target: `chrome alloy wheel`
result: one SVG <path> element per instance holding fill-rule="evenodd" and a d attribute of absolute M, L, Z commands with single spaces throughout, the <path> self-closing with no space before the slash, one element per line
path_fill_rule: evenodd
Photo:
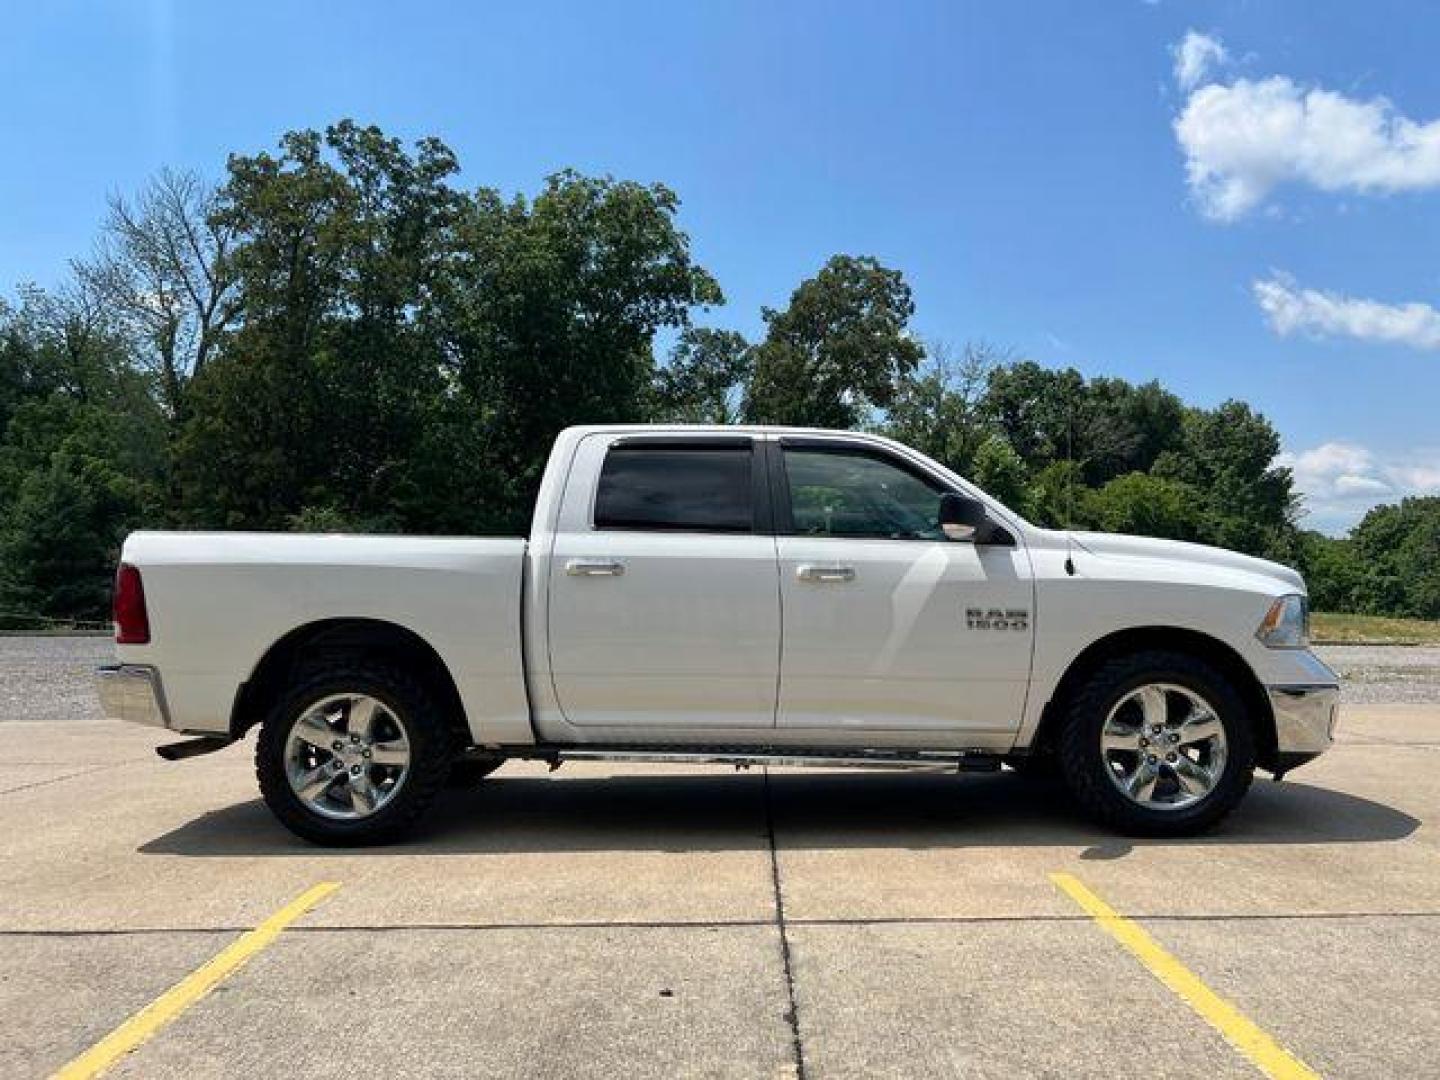
<path fill-rule="evenodd" d="M 292 791 L 307 808 L 329 819 L 352 820 L 371 816 L 393 799 L 410 773 L 411 754 L 409 741 L 399 720 L 380 700 L 361 694 L 331 695 L 308 707 L 289 732 L 285 748 L 285 772 Z"/>
<path fill-rule="evenodd" d="M 1227 741 L 1224 728 L 1213 706 L 1193 690 L 1175 684 L 1157 683 L 1142 686 L 1127 693 L 1110 711 L 1101 730 L 1101 747 L 1107 774 L 1119 791 L 1134 802 L 1151 809 L 1172 810 L 1192 805 L 1209 795 L 1223 776 L 1227 755 Z"/>

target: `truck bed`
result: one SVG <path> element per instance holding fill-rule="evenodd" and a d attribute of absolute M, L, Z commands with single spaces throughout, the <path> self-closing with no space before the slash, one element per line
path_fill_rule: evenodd
<path fill-rule="evenodd" d="M 267 652 L 286 636 L 330 619 L 372 619 L 408 629 L 433 647 L 452 674 L 476 740 L 521 744 L 533 741 L 523 674 L 520 616 L 526 541 L 521 538 L 473 538 L 257 533 L 139 532 L 128 538 L 121 559 L 141 569 L 150 616 L 151 643 L 143 646 L 117 646 L 120 661 L 148 663 L 163 673 L 165 701 L 187 732 L 228 734 L 238 686 L 246 682 Z"/>

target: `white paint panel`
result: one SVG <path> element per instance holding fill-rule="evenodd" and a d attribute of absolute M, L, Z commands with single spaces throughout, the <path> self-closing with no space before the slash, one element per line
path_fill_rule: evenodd
<path fill-rule="evenodd" d="M 189 730 L 226 732 L 235 695 L 273 644 L 292 630 L 322 619 L 369 618 L 396 624 L 418 635 L 436 651 L 453 676 L 476 741 L 532 742 L 518 625 L 525 541 L 516 539 L 419 538 L 415 537 L 172 532 L 132 534 L 121 557 L 141 569 L 152 633 L 150 645 L 117 647 L 121 661 L 152 664 L 160 669 L 175 726 Z"/>
<path fill-rule="evenodd" d="M 604 531 L 558 534 L 551 563 L 549 590 L 549 647 L 554 689 L 566 721 L 577 726 L 638 727 L 768 727 L 773 725 L 780 632 L 774 542 L 772 537 Z M 612 577 L 574 577 L 565 570 L 570 559 L 613 560 L 623 566 L 623 575 Z"/>
<path fill-rule="evenodd" d="M 1019 726 L 1030 667 L 1032 587 L 1024 549 L 939 541 L 780 537 L 779 546 L 784 643 L 778 721 L 782 728 L 922 729 L 964 733 L 1014 732 Z M 967 624 L 966 608 L 1025 612 L 1027 629 L 973 629 Z M 853 581 L 806 581 L 798 575 L 803 566 L 834 566 L 854 570 Z"/>

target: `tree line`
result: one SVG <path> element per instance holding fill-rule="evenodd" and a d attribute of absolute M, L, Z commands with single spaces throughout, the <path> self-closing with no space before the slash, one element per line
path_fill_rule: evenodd
<path fill-rule="evenodd" d="M 134 527 L 495 533 L 523 531 L 553 435 L 568 424 L 635 421 L 756 422 L 880 430 L 929 453 L 1039 524 L 1125 531 L 1211 543 L 1284 561 L 1306 569 L 1320 607 L 1440 616 L 1440 499 L 1418 499 L 1372 511 L 1349 539 L 1335 540 L 1296 527 L 1300 506 L 1272 424 L 1242 401 L 1198 409 L 1162 387 L 1045 368 L 985 344 L 922 343 L 910 330 L 915 305 L 902 273 L 868 256 L 836 255 L 795 288 L 783 309 L 763 308 L 759 339 L 695 324 L 695 316 L 725 303 L 720 283 L 695 260 L 668 187 L 561 171 L 530 196 L 459 187 L 456 155 L 433 137 L 410 145 L 347 120 L 320 131 L 289 132 L 273 152 L 231 156 L 217 186 L 184 172 L 161 172 L 134 198 L 115 197 L 95 248 L 56 289 L 22 286 L 0 308 L 0 613 L 67 619 L 102 618 L 120 540 Z"/>

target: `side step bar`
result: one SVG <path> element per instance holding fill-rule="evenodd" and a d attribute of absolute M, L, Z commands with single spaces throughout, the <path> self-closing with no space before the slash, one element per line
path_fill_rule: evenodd
<path fill-rule="evenodd" d="M 635 763 L 682 764 L 723 764 L 742 769 L 757 765 L 834 768 L 838 767 L 951 769 L 962 772 L 988 772 L 1000 769 L 1002 756 L 991 751 L 973 750 L 866 750 L 836 749 L 809 751 L 783 747 L 761 747 L 745 748 L 696 746 L 681 749 L 649 746 L 537 745 L 475 748 L 468 756 L 544 761 L 557 768 L 566 761 L 607 761 Z"/>

